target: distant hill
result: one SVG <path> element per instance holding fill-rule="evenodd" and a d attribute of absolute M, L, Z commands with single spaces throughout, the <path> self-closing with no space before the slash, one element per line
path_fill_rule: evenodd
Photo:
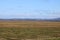
<path fill-rule="evenodd" d="M 46 21 L 60 21 L 60 18 L 55 18 L 53 19 L 43 19 Z"/>
<path fill-rule="evenodd" d="M 17 20 L 17 21 L 21 20 L 25 20 L 34 21 L 60 21 L 60 18 L 48 19 L 21 19 L 15 18 L 13 19 L 0 19 L 0 21 L 13 21 Z"/>

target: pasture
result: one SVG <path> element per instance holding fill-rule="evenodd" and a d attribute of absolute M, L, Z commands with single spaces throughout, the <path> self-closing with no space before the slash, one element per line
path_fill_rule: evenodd
<path fill-rule="evenodd" d="M 60 22 L 55 22 L 41 21 L 0 21 L 0 40 L 60 40 Z"/>

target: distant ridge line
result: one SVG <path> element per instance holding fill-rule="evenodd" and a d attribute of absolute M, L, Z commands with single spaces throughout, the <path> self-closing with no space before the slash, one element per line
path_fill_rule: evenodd
<path fill-rule="evenodd" d="M 28 21 L 56 21 L 60 22 L 60 18 L 48 19 L 20 19 L 14 18 L 16 19 L 0 19 L 0 21 L 21 21 L 19 20 Z"/>

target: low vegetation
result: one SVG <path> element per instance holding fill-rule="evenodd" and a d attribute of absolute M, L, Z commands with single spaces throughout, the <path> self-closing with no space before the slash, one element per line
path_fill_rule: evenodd
<path fill-rule="evenodd" d="M 17 21 L 15 22 L 11 21 L 13 22 L 2 22 L 1 20 L 0 25 L 0 40 L 60 40 L 60 26 L 59 28 L 60 25 L 59 24 L 60 22 L 49 22 L 51 23 L 47 22 L 32 22 L 34 21 L 28 22 L 29 21 L 25 22 L 26 21 L 18 22 Z M 45 23 L 46 23 L 46 24 L 45 25 Z M 54 24 L 53 25 L 53 23 L 54 23 Z M 27 27 L 26 28 L 26 26 L 27 26 Z M 43 27 L 42 28 L 42 26 L 43 26 Z M 51 27 L 50 28 L 50 26 L 51 26 Z"/>

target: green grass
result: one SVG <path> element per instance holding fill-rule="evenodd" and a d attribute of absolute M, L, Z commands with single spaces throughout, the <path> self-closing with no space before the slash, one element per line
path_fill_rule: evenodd
<path fill-rule="evenodd" d="M 3 28 L 1 26 L 0 31 L 0 39 L 13 40 L 18 40 L 27 39 L 25 40 L 29 39 L 33 40 L 31 39 L 39 40 L 37 39 L 42 40 L 60 40 L 60 27 L 47 27 L 35 28 L 5 28 L 7 27 Z"/>

